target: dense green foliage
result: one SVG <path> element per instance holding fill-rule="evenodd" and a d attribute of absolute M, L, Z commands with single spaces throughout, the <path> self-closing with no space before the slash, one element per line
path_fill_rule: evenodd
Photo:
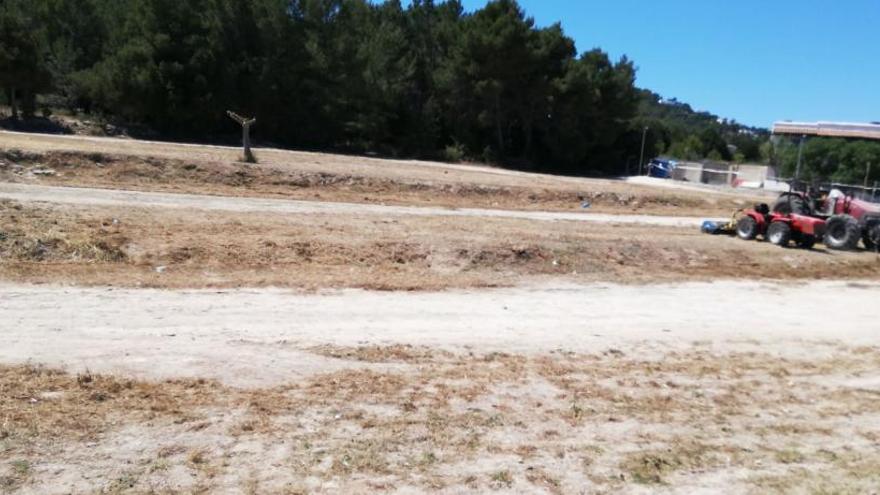
<path fill-rule="evenodd" d="M 697 160 L 706 159 L 756 163 L 765 161 L 768 156 L 768 149 L 765 145 L 763 155 L 761 147 L 768 142 L 769 134 L 765 129 L 747 127 L 730 120 L 722 119 L 710 113 L 694 111 L 690 106 L 674 99 L 666 100 L 651 91 L 641 90 L 639 116 L 641 123 L 649 128 L 653 153 L 669 155 L 684 160 Z"/>
<path fill-rule="evenodd" d="M 865 183 L 872 187 L 875 181 L 880 181 L 880 141 L 851 140 L 836 138 L 820 138 L 814 137 L 806 140 L 804 144 L 801 171 L 801 178 L 808 181 L 832 181 L 840 183 L 858 185 Z M 786 177 L 794 177 L 796 168 L 798 151 L 798 142 L 794 139 L 781 138 L 774 141 L 772 162 L 778 165 L 782 175 Z"/>
<path fill-rule="evenodd" d="M 226 109 L 257 117 L 256 139 L 301 148 L 370 151 L 389 155 L 481 160 L 557 173 L 592 174 L 633 172 L 640 156 L 643 128 L 648 127 L 645 157 L 666 154 L 683 159 L 768 160 L 774 156 L 766 131 L 745 127 L 635 87 L 635 65 L 625 58 L 615 62 L 599 49 L 580 54 L 558 24 L 539 29 L 514 0 L 495 0 L 473 13 L 465 13 L 459 0 L 415 0 L 405 9 L 398 0 L 373 3 L 366 0 L 0 0 L 0 98 L 28 117 L 42 106 L 103 115 L 107 119 L 155 130 L 166 137 L 202 140 L 235 135 L 236 125 L 225 117 Z"/>
<path fill-rule="evenodd" d="M 23 2 L 2 2 L 0 6 L 0 85 L 4 90 L 6 100 L 11 103 L 14 113 L 18 111 L 18 102 L 21 102 L 23 111 L 27 114 L 31 114 L 35 111 L 36 95 L 51 88 L 51 76 L 48 65 L 48 56 L 44 30 L 40 28 L 40 17 L 33 5 Z"/>
<path fill-rule="evenodd" d="M 225 118 L 227 108 L 258 117 L 258 138 L 295 147 L 369 150 L 393 155 L 467 157 L 524 166 L 540 163 L 546 170 L 579 173 L 612 171 L 629 151 L 624 140 L 638 108 L 634 66 L 626 59 L 614 63 L 600 50 L 580 55 L 558 25 L 539 29 L 513 0 L 499 0 L 472 14 L 465 14 L 459 2 L 415 1 L 406 9 L 396 0 L 376 5 L 363 0 L 4 0 L 2 16 L 2 84 L 12 101 L 27 101 L 24 114 L 33 113 L 36 93 L 47 95 L 53 105 L 98 113 L 130 123 L 140 123 L 171 137 L 201 138 L 234 132 L 234 125 Z"/>

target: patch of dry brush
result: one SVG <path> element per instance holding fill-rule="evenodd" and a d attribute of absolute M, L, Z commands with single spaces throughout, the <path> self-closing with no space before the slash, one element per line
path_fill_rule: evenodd
<path fill-rule="evenodd" d="M 323 485 L 351 491 L 385 491 L 407 487 L 430 490 L 442 488 L 544 490 L 558 494 L 589 486 L 604 490 L 620 490 L 630 484 L 708 486 L 721 475 L 732 486 L 754 491 L 830 489 L 856 492 L 880 482 L 878 436 L 872 427 L 880 417 L 880 396 L 873 390 L 841 384 L 841 380 L 873 376 L 880 363 L 880 348 L 838 349 L 817 360 L 791 360 L 754 351 L 718 355 L 699 349 L 646 359 L 615 352 L 593 355 L 552 354 L 541 356 L 456 354 L 409 346 L 348 348 L 324 346 L 312 350 L 322 355 L 360 363 L 358 367 L 312 376 L 271 389 L 243 390 L 197 380 L 149 382 L 86 374 L 72 375 L 33 366 L 0 367 L 0 459 L 0 475 L 7 488 L 50 486 L 59 464 L 88 472 L 97 483 L 116 481 L 123 475 L 103 473 L 109 462 L 128 466 L 124 480 L 139 491 L 168 489 L 163 480 L 173 471 L 178 490 L 249 488 L 266 491 L 320 491 Z M 132 458 L 95 459 L 83 445 L 109 445 L 122 432 L 139 434 L 145 446 Z"/>
<path fill-rule="evenodd" d="M 62 221 L 47 211 L 43 214 L 38 209 L 26 208 L 17 203 L 0 200 L 0 260 L 24 263 L 32 262 L 111 263 L 126 261 L 127 257 L 124 247 L 129 240 L 121 234 L 116 221 L 109 219 L 82 224 L 73 224 Z"/>
<path fill-rule="evenodd" d="M 296 165 L 285 167 L 242 166 L 231 162 L 190 161 L 152 157 L 127 156 L 96 152 L 59 152 L 33 153 L 16 150 L 0 151 L 0 180 L 20 181 L 24 177 L 50 184 L 213 194 L 354 202 L 462 207 L 478 207 L 511 209 L 577 211 L 586 200 L 593 210 L 638 212 L 650 214 L 725 215 L 747 203 L 740 199 L 727 197 L 707 198 L 688 192 L 656 191 L 619 184 L 598 189 L 589 186 L 581 187 L 561 182 L 553 187 L 528 187 L 516 185 L 499 185 L 452 181 L 438 170 L 436 180 L 420 180 L 297 169 Z"/>
<path fill-rule="evenodd" d="M 181 288 L 267 286 L 306 288 L 351 287 L 378 290 L 440 290 L 449 288 L 510 286 L 528 279 L 562 278 L 580 282 L 606 281 L 642 283 L 731 278 L 813 279 L 826 277 L 876 279 L 878 258 L 867 253 L 835 253 L 794 250 L 783 252 L 773 246 L 702 235 L 695 231 L 655 227 L 588 225 L 568 222 L 540 222 L 510 219 L 389 217 L 334 215 L 281 215 L 164 210 L 23 205 L 8 201 L 0 203 L 0 277 L 18 281 Z"/>

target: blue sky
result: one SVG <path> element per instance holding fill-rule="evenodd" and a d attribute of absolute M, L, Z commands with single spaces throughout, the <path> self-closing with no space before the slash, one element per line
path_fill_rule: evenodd
<path fill-rule="evenodd" d="M 519 2 L 540 27 L 560 21 L 566 33 L 576 40 L 579 52 L 599 46 L 616 58 L 626 54 L 639 67 L 637 85 L 691 104 L 694 108 L 711 112 L 746 124 L 766 127 L 776 120 L 801 120 L 880 121 L 880 0 L 531 0 Z M 473 10 L 487 4 L 486 0 L 462 0 L 467 10 Z"/>

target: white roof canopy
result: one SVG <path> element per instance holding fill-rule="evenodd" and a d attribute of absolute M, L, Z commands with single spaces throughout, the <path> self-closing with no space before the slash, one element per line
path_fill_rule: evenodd
<path fill-rule="evenodd" d="M 818 122 L 812 123 L 783 121 L 774 123 L 773 130 L 773 134 L 804 135 L 869 139 L 876 140 L 880 140 L 880 124 L 862 123 Z"/>

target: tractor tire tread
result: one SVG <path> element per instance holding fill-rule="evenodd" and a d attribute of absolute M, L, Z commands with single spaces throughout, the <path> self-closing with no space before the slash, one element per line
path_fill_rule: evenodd
<path fill-rule="evenodd" d="M 738 220 L 736 226 L 736 233 L 739 238 L 745 240 L 753 240 L 757 238 L 758 234 L 758 225 L 756 220 L 750 216 L 744 216 Z"/>
<path fill-rule="evenodd" d="M 792 239 L 792 230 L 790 224 L 780 221 L 774 222 L 768 227 L 766 237 L 772 244 L 783 247 L 787 247 Z"/>
<path fill-rule="evenodd" d="M 824 240 L 827 247 L 837 250 L 852 250 L 856 248 L 862 236 L 861 230 L 857 220 L 851 216 L 845 215 L 836 215 L 828 219 Z"/>

